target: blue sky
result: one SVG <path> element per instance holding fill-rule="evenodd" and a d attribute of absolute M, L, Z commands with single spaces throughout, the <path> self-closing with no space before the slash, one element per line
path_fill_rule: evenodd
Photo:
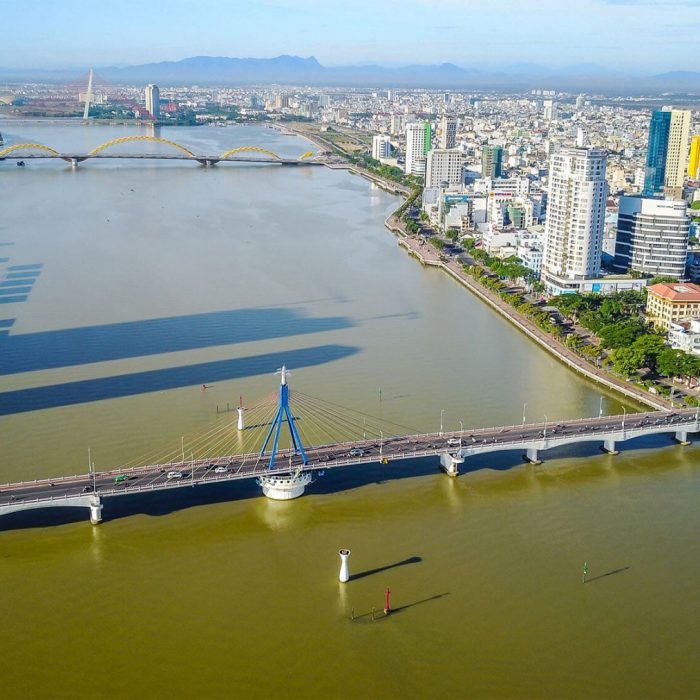
<path fill-rule="evenodd" d="M 201 55 L 272 57 L 283 53 L 316 57 L 324 66 L 374 62 L 389 65 L 451 62 L 461 65 L 493 66 L 529 61 L 551 67 L 594 62 L 605 67 L 651 73 L 677 69 L 697 70 L 700 44 L 700 0 L 342 0 L 0 0 L 3 37 L 0 46 L 0 67 L 80 67 L 143 63 Z"/>

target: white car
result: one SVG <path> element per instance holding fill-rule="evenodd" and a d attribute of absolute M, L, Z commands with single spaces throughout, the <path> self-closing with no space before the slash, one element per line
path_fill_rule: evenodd
<path fill-rule="evenodd" d="M 217 466 L 214 471 L 216 472 L 214 473 L 228 473 L 229 470 L 228 467 L 224 466 Z"/>
<path fill-rule="evenodd" d="M 364 450 L 363 450 L 359 448 L 353 448 L 348 453 L 350 457 L 360 457 L 364 455 Z"/>
<path fill-rule="evenodd" d="M 447 441 L 447 445 L 450 446 L 461 446 L 461 439 L 457 438 L 449 438 Z"/>
<path fill-rule="evenodd" d="M 169 473 L 168 471 L 166 478 L 170 480 L 171 479 L 179 479 L 183 477 L 183 475 L 181 471 L 170 471 Z"/>

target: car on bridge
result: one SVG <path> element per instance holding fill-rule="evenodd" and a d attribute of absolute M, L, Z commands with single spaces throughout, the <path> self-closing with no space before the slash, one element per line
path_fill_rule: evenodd
<path fill-rule="evenodd" d="M 461 438 L 449 438 L 447 441 L 447 445 L 450 446 L 461 446 Z"/>
<path fill-rule="evenodd" d="M 360 457 L 364 456 L 365 452 L 363 449 L 359 448 L 354 448 L 349 451 L 348 455 L 351 457 Z"/>
<path fill-rule="evenodd" d="M 168 480 L 175 479 L 180 479 L 183 477 L 183 473 L 180 471 L 172 470 L 167 473 L 166 477 Z"/>
<path fill-rule="evenodd" d="M 228 473 L 229 470 L 228 467 L 224 466 L 218 466 L 214 469 L 215 473 Z"/>

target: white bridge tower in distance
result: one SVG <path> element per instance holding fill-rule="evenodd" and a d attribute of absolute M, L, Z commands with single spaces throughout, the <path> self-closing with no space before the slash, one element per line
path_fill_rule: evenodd
<path fill-rule="evenodd" d="M 83 120 L 87 121 L 89 117 L 89 112 L 90 104 L 92 100 L 93 86 L 93 69 L 90 69 L 89 74 L 87 90 L 85 94 L 85 103 L 84 107 Z"/>

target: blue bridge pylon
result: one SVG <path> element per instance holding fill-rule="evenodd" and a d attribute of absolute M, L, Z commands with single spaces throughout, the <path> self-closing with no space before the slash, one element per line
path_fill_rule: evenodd
<path fill-rule="evenodd" d="M 295 454 L 300 454 L 304 465 L 308 463 L 307 457 L 296 427 L 289 405 L 289 388 L 287 382 L 288 369 L 284 366 L 276 372 L 281 373 L 281 380 L 279 392 L 279 400 L 278 409 L 267 433 L 260 452 L 260 456 L 263 456 L 274 430 L 274 438 L 270 457 L 269 466 L 270 470 L 274 469 L 275 459 L 277 455 L 279 440 L 282 424 L 286 421 L 289 429 L 290 437 Z"/>

